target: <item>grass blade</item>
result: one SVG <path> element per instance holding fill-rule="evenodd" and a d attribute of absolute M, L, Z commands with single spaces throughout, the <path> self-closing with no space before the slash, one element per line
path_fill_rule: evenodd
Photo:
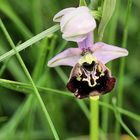
<path fill-rule="evenodd" d="M 88 120 L 89 118 L 89 113 L 90 115 L 89 110 L 86 105 L 84 101 L 82 100 L 75 99 L 78 104 L 84 113 Z M 64 83 L 65 85 L 68 80 L 68 77 L 66 75 L 62 70 L 62 69 L 58 67 L 59 68 L 55 68 L 55 69 L 60 76 L 60 77 Z"/>
<path fill-rule="evenodd" d="M 21 20 L 16 14 L 9 4 L 6 0 L 0 0 L 0 10 L 11 19 L 16 26 L 14 27 L 17 27 L 20 31 L 23 36 L 27 39 L 33 36 L 33 35 L 30 31 Z"/>
<path fill-rule="evenodd" d="M 30 46 L 39 41 L 47 36 L 48 36 L 55 32 L 59 29 L 59 25 L 55 25 L 50 28 L 44 31 L 28 40 L 15 48 L 16 51 L 19 52 Z M 6 59 L 7 58 L 8 58 L 16 54 L 13 48 L 12 50 L 11 50 L 8 52 L 0 56 L 0 62 Z"/>
<path fill-rule="evenodd" d="M 16 47 L 13 42 L 4 25 L 0 19 L 0 24 L 3 31 L 5 35 L 11 46 L 15 52 L 16 55 L 18 60 L 19 60 L 20 63 L 27 77 L 31 83 L 35 94 L 37 99 L 38 99 L 38 101 L 46 118 L 48 121 L 51 129 L 53 133 L 55 139 L 58 140 L 59 140 L 59 137 L 53 124 L 49 114 L 48 111 L 47 111 L 45 106 L 39 93 L 37 88 L 36 87 L 36 86 L 30 75 L 30 74 L 27 69 L 21 57 L 18 52 L 17 53 Z"/>
<path fill-rule="evenodd" d="M 123 85 L 124 76 L 125 62 L 125 58 L 122 58 L 120 63 L 119 76 L 118 86 L 119 84 L 118 89 L 118 95 L 117 93 L 118 97 L 118 103 L 117 103 L 119 107 L 122 107 L 123 103 L 123 92 L 124 86 L 123 88 L 124 84 Z M 131 11 L 132 4 L 132 0 L 128 0 L 127 9 L 126 11 L 125 22 L 123 36 L 122 47 L 126 48 L 127 47 L 127 43 L 128 31 L 129 19 Z M 118 135 L 120 134 L 120 126 L 118 122 L 116 121 L 115 131 L 116 135 L 116 140 L 118 139 Z"/>
<path fill-rule="evenodd" d="M 87 6 L 87 4 L 85 0 L 79 0 L 79 6 Z"/>
<path fill-rule="evenodd" d="M 116 0 L 104 0 L 103 8 L 102 13 L 102 17 L 99 25 L 98 32 L 99 39 L 97 40 L 101 41 L 103 37 L 104 32 L 107 25 L 110 20 L 110 18 L 111 18 L 113 13 L 115 9 Z"/>

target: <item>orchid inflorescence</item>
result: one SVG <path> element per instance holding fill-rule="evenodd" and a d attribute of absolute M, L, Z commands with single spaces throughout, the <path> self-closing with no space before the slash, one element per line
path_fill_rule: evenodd
<path fill-rule="evenodd" d="M 105 66 L 105 64 L 114 59 L 128 55 L 128 51 L 126 49 L 106 44 L 102 42 L 93 43 L 93 32 L 96 27 L 96 23 L 95 20 L 90 13 L 90 10 L 85 6 L 80 6 L 82 7 L 74 8 L 67 8 L 59 12 L 55 15 L 53 20 L 57 22 L 60 22 L 61 31 L 63 34 L 62 36 L 64 40 L 76 42 L 78 46 L 77 48 L 69 48 L 58 54 L 48 62 L 48 67 L 53 67 L 62 65 L 73 66 L 70 76 L 69 80 L 67 84 L 67 88 L 78 98 L 83 98 L 91 96 L 97 96 L 102 95 L 111 91 L 114 87 L 116 80 L 111 74 L 110 70 Z"/>

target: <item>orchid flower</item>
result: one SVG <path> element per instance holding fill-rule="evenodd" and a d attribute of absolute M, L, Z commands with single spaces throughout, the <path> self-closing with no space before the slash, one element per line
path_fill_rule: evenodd
<path fill-rule="evenodd" d="M 67 84 L 67 88 L 78 98 L 83 98 L 91 96 L 99 96 L 109 92 L 114 88 L 116 80 L 111 74 L 110 70 L 105 66 L 105 64 L 114 59 L 128 55 L 128 51 L 126 49 L 117 47 L 115 46 L 106 44 L 102 42 L 93 43 L 93 35 L 92 31 L 93 31 L 96 25 L 96 23 L 94 23 L 94 19 L 89 16 L 90 17 L 88 22 L 92 23 L 94 27 L 93 29 L 93 27 L 89 30 L 83 26 L 81 30 L 82 30 L 82 34 L 80 34 L 80 30 L 76 18 L 77 17 L 80 19 L 83 15 L 83 20 L 84 22 L 84 17 L 89 14 L 89 11 L 85 7 L 78 8 L 68 8 L 61 11 L 53 18 L 57 21 L 60 21 L 61 29 L 63 33 L 63 37 L 67 40 L 69 40 L 77 42 L 78 46 L 77 48 L 69 48 L 58 54 L 48 62 L 48 66 L 51 67 L 59 66 L 61 65 L 65 65 L 73 67 Z M 82 8 L 83 12 L 81 16 L 78 14 L 78 10 L 80 9 Z M 77 30 L 78 34 L 75 34 Z"/>

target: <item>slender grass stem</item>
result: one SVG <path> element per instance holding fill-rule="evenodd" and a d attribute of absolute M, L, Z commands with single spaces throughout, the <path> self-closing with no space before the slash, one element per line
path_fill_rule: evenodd
<path fill-rule="evenodd" d="M 109 116 L 109 112 L 108 108 L 101 107 L 103 108 L 101 108 L 102 114 L 102 121 L 101 126 L 105 134 L 107 134 L 108 130 L 108 124 Z M 103 98 L 103 102 L 108 103 L 110 102 L 110 95 L 109 94 L 107 95 Z"/>
<path fill-rule="evenodd" d="M 32 79 L 32 78 L 25 65 L 21 57 L 16 49 L 16 47 L 13 42 L 4 25 L 0 19 L 0 25 L 5 35 L 11 46 L 15 52 L 16 55 L 18 60 L 19 60 L 20 63 L 27 77 L 31 83 L 32 86 L 35 94 L 39 102 L 43 112 L 44 112 L 45 116 L 49 123 L 51 129 L 53 133 L 55 139 L 58 140 L 59 140 L 59 137 L 57 133 L 50 117 L 48 111 L 47 111 L 45 106 L 38 91 L 38 89 L 37 89 L 35 84 L 33 80 Z"/>
<path fill-rule="evenodd" d="M 94 8 L 98 7 L 98 2 L 100 1 L 96 0 L 90 0 L 90 2 L 89 7 L 92 9 L 96 9 Z"/>
<path fill-rule="evenodd" d="M 55 25 L 50 28 L 40 33 L 28 40 L 21 44 L 15 48 L 16 51 L 15 53 L 14 49 L 11 50 L 0 56 L 0 62 L 6 59 L 7 58 L 8 58 L 16 54 L 16 52 L 18 52 L 22 51 L 23 50 L 37 42 L 49 35 L 53 33 L 54 32 L 55 32 L 59 29 L 59 25 Z"/>
<path fill-rule="evenodd" d="M 25 93 L 26 94 L 31 94 L 30 90 L 32 90 L 32 88 L 31 84 L 30 84 L 19 82 L 9 80 L 1 79 L 0 77 L 0 85 L 6 88 L 21 92 Z M 125 109 L 119 107 L 115 107 L 115 108 L 111 105 L 107 103 L 100 101 L 99 100 L 99 105 L 100 105 L 113 111 L 116 108 L 119 112 L 120 113 L 129 117 L 135 120 L 140 122 L 140 115 L 138 115 Z M 57 93 L 58 95 L 58 93 L 65 96 L 69 97 L 74 98 L 74 96 L 68 92 L 55 89 L 45 87 L 39 86 L 37 86 L 38 90 L 43 93 L 46 94 L 53 94 L 53 95 Z M 87 114 L 88 116 L 90 115 L 88 114 Z"/>
<path fill-rule="evenodd" d="M 32 88 L 31 84 L 23 83 L 9 80 L 1 79 L 0 77 L 0 85 L 3 87 L 13 90 L 24 93 L 29 94 L 31 94 Z M 37 86 L 37 87 L 40 92 L 47 93 L 47 94 L 50 93 L 50 94 L 57 93 L 57 94 L 59 93 L 60 95 L 64 95 L 70 97 L 72 97 L 73 99 L 74 96 L 68 92 L 64 91 L 62 91 L 50 88 L 39 86 Z M 89 116 L 89 112 L 87 110 L 87 116 Z"/>
<path fill-rule="evenodd" d="M 110 20 L 115 9 L 116 1 L 117 0 L 105 0 L 103 1 L 102 2 L 102 6 L 101 4 L 102 10 L 102 16 L 99 24 L 98 31 L 98 41 L 102 41 L 105 29 L 106 29 L 106 27 Z M 98 125 L 99 121 L 98 123 L 99 119 L 97 118 L 99 111 L 96 110 L 99 110 L 98 103 L 94 105 L 94 104 L 91 103 L 94 101 L 90 100 L 91 104 L 90 102 L 91 106 L 91 114 L 93 113 L 92 112 L 96 113 L 93 115 L 97 117 L 93 118 L 95 117 L 92 118 L 92 115 L 91 116 L 91 125 L 95 125 L 92 123 L 92 120 L 95 124 L 96 121 L 96 125 Z M 102 119 L 103 123 L 102 122 L 102 126 L 105 131 L 106 132 L 107 132 L 108 126 L 108 110 L 106 109 L 102 109 L 102 112 L 106 114 L 105 115 Z M 98 139 L 98 130 L 95 129 L 99 129 L 98 127 L 100 126 L 92 126 L 90 127 L 91 129 L 90 133 L 91 133 L 91 139 L 96 139 Z M 109 102 L 109 97 L 108 97 L 104 99 L 106 101 L 104 102 Z M 94 133 L 95 137 L 95 138 L 94 137 L 93 135 L 92 137 L 93 133 L 92 135 L 92 130 L 95 134 Z M 95 0 L 96 4 L 98 3 Z M 97 131 L 97 135 L 95 132 Z M 102 115 L 104 115 L 103 113 Z M 93 1 L 92 2 L 93 4 Z"/>
<path fill-rule="evenodd" d="M 123 105 L 123 101 L 122 103 L 123 99 L 123 97 L 124 83 L 123 85 L 124 76 L 125 60 L 125 58 L 122 58 L 120 63 L 119 76 L 118 86 L 119 84 L 118 89 L 118 103 L 117 103 L 119 107 L 122 107 Z M 129 19 L 131 11 L 132 4 L 132 0 L 128 0 L 127 8 L 126 13 L 124 27 L 123 38 L 122 43 L 122 47 L 126 48 L 127 46 L 128 30 Z M 120 125 L 118 121 L 116 121 L 115 132 L 115 136 L 116 140 L 119 138 L 120 133 L 120 129 L 121 129 Z"/>
<path fill-rule="evenodd" d="M 137 138 L 135 136 L 127 126 L 123 121 L 121 117 L 121 115 L 118 110 L 115 103 L 114 104 L 114 109 L 115 107 L 114 112 L 116 118 L 120 124 L 124 129 L 131 137 L 132 138 L 134 139 L 132 140 L 137 140 Z M 115 136 L 115 138 L 116 138 L 116 137 Z M 118 138 L 119 138 L 119 137 L 118 136 Z"/>
<path fill-rule="evenodd" d="M 33 34 L 31 32 L 19 17 L 15 11 L 16 10 L 12 8 L 11 4 L 7 1 L 0 1 L 1 5 L 0 3 L 0 11 L 6 15 L 16 26 L 15 26 L 20 32 L 24 37 L 25 38 L 27 39 L 33 36 Z"/>
<path fill-rule="evenodd" d="M 7 139 L 7 140 L 9 139 L 13 139 L 10 137 L 12 137 L 14 132 L 15 132 L 17 125 L 21 122 L 19 121 L 23 120 L 24 116 L 26 116 L 28 113 L 30 109 L 30 107 L 32 103 L 33 99 L 33 95 L 32 95 L 28 97 L 26 101 L 22 103 L 16 111 L 13 116 L 6 124 L 7 125 L 5 125 L 1 128 L 0 135 L 0 139 L 4 139 L 2 140 Z"/>
<path fill-rule="evenodd" d="M 79 0 L 79 6 L 87 6 L 87 4 L 85 0 Z"/>
<path fill-rule="evenodd" d="M 110 26 L 109 26 L 108 30 L 107 34 L 108 32 L 108 42 L 109 44 L 113 44 L 115 43 L 116 31 L 117 27 L 117 23 L 119 15 L 119 0 L 116 1 L 115 12 L 114 11 L 113 16 L 111 20 Z M 110 114 L 111 112 L 110 113 L 108 108 L 106 108 L 102 107 L 102 123 L 101 125 L 104 132 L 107 133 L 109 128 L 109 120 L 112 115 Z M 113 93 L 112 93 L 105 95 L 105 97 L 103 98 L 103 102 L 110 104 L 108 103 L 110 103 L 110 99 L 111 99 Z M 111 72 L 112 70 L 112 62 L 110 62 L 107 66 L 110 70 Z"/>
<path fill-rule="evenodd" d="M 82 100 L 75 99 L 75 100 L 78 104 L 83 112 L 89 121 L 89 113 L 90 115 L 89 110 L 86 105 L 84 101 Z M 65 84 L 66 84 L 66 83 L 68 80 L 68 78 L 65 74 L 61 68 L 55 68 L 55 69 L 60 76 L 60 77 Z"/>
<path fill-rule="evenodd" d="M 99 99 L 94 99 L 94 97 L 90 97 L 90 111 L 91 109 L 90 114 L 90 140 L 98 140 L 99 138 L 99 131 L 98 133 L 99 129 Z"/>
<path fill-rule="evenodd" d="M 0 70 L 0 76 L 3 74 L 9 61 L 9 60 L 8 58 L 2 66 Z"/>
<path fill-rule="evenodd" d="M 35 82 L 36 80 L 38 84 L 39 81 L 37 80 L 40 79 L 41 76 L 43 71 L 44 66 L 46 59 L 46 55 L 48 47 L 48 38 L 45 38 L 45 40 L 44 38 L 40 44 L 40 47 L 38 55 L 38 58 L 33 71 L 32 78 Z"/>

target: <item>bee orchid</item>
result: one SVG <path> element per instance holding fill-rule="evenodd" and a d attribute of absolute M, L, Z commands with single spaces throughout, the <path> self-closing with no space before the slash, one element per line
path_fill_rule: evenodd
<path fill-rule="evenodd" d="M 128 51 L 126 49 L 106 44 L 102 42 L 98 42 L 94 44 L 93 43 L 93 33 L 92 33 L 96 26 L 96 23 L 90 12 L 88 8 L 84 6 L 76 8 L 67 8 L 61 11 L 54 16 L 54 21 L 59 22 L 60 22 L 60 24 L 61 30 L 63 34 L 62 36 L 65 40 L 69 41 L 73 41 L 77 43 L 79 47 L 75 48 L 69 48 L 58 54 L 48 62 L 48 67 L 53 67 L 63 65 L 69 66 L 73 67 L 67 84 L 67 88 L 78 98 L 83 98 L 91 96 L 99 96 L 109 92 L 114 88 L 116 80 L 111 74 L 110 70 L 105 66 L 105 64 L 114 59 L 128 55 Z M 78 22 L 81 21 L 80 23 Z"/>
<path fill-rule="evenodd" d="M 115 84 L 116 81 L 114 77 L 113 78 L 110 71 L 105 65 L 105 64 L 114 59 L 128 55 L 128 51 L 126 49 L 106 44 L 102 42 L 98 42 L 94 44 L 93 45 L 93 40 L 92 33 L 89 33 L 86 38 L 82 41 L 78 43 L 78 48 L 69 48 L 58 54 L 48 62 L 48 67 L 53 67 L 63 65 L 72 66 L 73 68 L 71 72 L 69 80 L 67 84 L 67 88 L 72 92 L 73 92 L 76 97 L 81 99 L 86 97 L 93 96 L 99 96 L 109 92 L 114 88 Z"/>

